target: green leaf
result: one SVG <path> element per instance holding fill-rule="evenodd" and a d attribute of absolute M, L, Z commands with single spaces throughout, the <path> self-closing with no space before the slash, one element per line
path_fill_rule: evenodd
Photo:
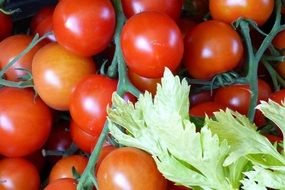
<path fill-rule="evenodd" d="M 254 170 L 253 171 L 245 172 L 246 179 L 245 177 L 242 181 L 243 187 L 241 187 L 245 190 L 267 190 L 267 188 L 271 188 L 281 190 L 285 190 L 285 172 L 267 170 L 263 168 L 258 166 L 254 166 Z"/>
<path fill-rule="evenodd" d="M 230 150 L 230 154 L 224 162 L 224 166 L 227 166 L 235 162 L 240 158 L 245 157 L 257 165 L 261 165 L 264 167 L 279 167 L 283 168 L 285 163 L 285 159 L 279 153 L 273 145 L 269 142 L 267 138 L 260 134 L 256 130 L 256 126 L 250 122 L 248 118 L 236 112 L 231 111 L 228 109 L 225 111 L 216 112 L 215 115 L 216 120 L 206 118 L 206 124 L 208 125 L 212 132 L 217 134 L 221 140 L 227 140 L 231 148 Z"/>
<path fill-rule="evenodd" d="M 155 95 L 154 100 L 148 92 L 140 96 L 134 107 L 131 103 L 127 103 L 116 94 L 113 95 L 113 108 L 108 110 L 109 127 L 112 135 L 116 138 L 118 142 L 125 145 L 139 148 L 151 153 L 156 161 L 158 168 L 165 177 L 177 183 L 190 187 L 206 189 L 234 189 L 230 183 L 228 169 L 223 166 L 224 161 L 229 152 L 229 147 L 226 141 L 220 142 L 218 137 L 212 133 L 207 127 L 203 127 L 200 133 L 196 131 L 195 125 L 189 121 L 189 87 L 184 79 L 181 83 L 178 77 L 174 77 L 169 70 L 166 70 L 161 85 L 158 85 L 156 97 Z"/>

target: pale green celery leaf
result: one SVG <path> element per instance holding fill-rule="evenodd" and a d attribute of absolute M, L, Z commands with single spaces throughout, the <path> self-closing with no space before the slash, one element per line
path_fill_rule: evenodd
<path fill-rule="evenodd" d="M 244 157 L 242 157 L 235 162 L 230 165 L 229 165 L 228 169 L 229 175 L 229 179 L 234 188 L 239 188 L 241 183 L 240 181 L 244 178 L 244 176 L 243 172 L 252 170 L 252 165 L 250 161 Z"/>
<path fill-rule="evenodd" d="M 262 101 L 257 107 L 257 109 L 261 110 L 261 111 L 265 116 L 276 124 L 281 130 L 283 134 L 284 137 L 285 133 L 285 104 L 283 101 L 282 105 L 279 104 L 271 100 L 267 101 L 269 102 Z"/>
<path fill-rule="evenodd" d="M 285 172 L 276 171 L 268 170 L 264 168 L 257 166 L 253 166 L 254 170 L 253 171 L 249 171 L 244 173 L 246 177 L 242 181 L 243 186 L 241 187 L 245 190 L 266 190 L 267 188 L 271 188 L 281 190 L 285 190 Z"/>
<path fill-rule="evenodd" d="M 213 119 L 206 118 L 205 122 L 213 133 L 217 134 L 221 140 L 227 140 L 231 148 L 230 151 L 230 155 L 226 159 L 223 166 L 228 166 L 236 161 L 242 157 L 245 157 L 251 161 L 255 164 L 261 165 L 265 167 L 277 166 L 281 166 L 285 164 L 285 159 L 268 140 L 267 138 L 260 134 L 256 130 L 256 126 L 250 122 L 248 118 L 236 112 L 227 109 L 226 111 L 215 112 L 215 120 Z"/>
<path fill-rule="evenodd" d="M 169 70 L 166 70 L 162 81 L 162 85 L 158 87 L 157 95 L 152 99 L 149 93 L 140 96 L 134 107 L 131 103 L 127 103 L 117 95 L 113 95 L 113 108 L 108 109 L 109 128 L 112 135 L 117 139 L 119 143 L 129 146 L 140 148 L 152 154 L 156 161 L 158 167 L 163 175 L 167 178 L 177 183 L 187 186 L 200 187 L 204 189 L 228 190 L 233 189 L 227 176 L 228 172 L 223 165 L 225 159 L 228 154 L 229 148 L 228 144 L 224 141 L 220 142 L 217 135 L 213 135 L 207 127 L 202 128 L 201 133 L 196 132 L 196 128 L 194 124 L 189 121 L 188 111 L 189 107 L 189 102 L 188 98 L 189 92 L 189 87 L 185 80 L 180 83 L 179 78 L 173 76 Z"/>

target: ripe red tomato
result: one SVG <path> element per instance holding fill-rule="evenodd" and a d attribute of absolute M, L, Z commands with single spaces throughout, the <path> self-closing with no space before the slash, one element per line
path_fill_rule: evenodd
<path fill-rule="evenodd" d="M 159 84 L 161 82 L 161 78 L 151 78 L 143 77 L 130 70 L 128 70 L 128 76 L 133 85 L 137 88 L 142 92 L 144 93 L 146 91 L 150 92 L 153 96 L 154 95 L 156 94 L 157 84 Z"/>
<path fill-rule="evenodd" d="M 184 40 L 185 46 L 184 60 L 185 66 L 191 76 L 198 79 L 211 79 L 214 75 L 228 71 L 229 71 L 236 67 L 239 63 L 242 57 L 243 53 L 243 47 L 241 39 L 237 32 L 229 25 L 222 22 L 216 21 L 207 21 L 198 25 L 188 32 Z"/>
<path fill-rule="evenodd" d="M 184 0 L 157 0 L 153 1 L 147 0 L 123 0 L 121 1 L 124 13 L 127 18 L 129 18 L 132 16 L 141 12 L 152 11 L 161 12 L 166 14 L 175 20 L 179 18 L 183 3 Z"/>
<path fill-rule="evenodd" d="M 0 63 L 2 68 L 10 62 L 28 46 L 32 40 L 32 36 L 22 35 L 15 35 L 7 38 L 3 40 L 0 44 Z M 19 81 L 19 77 L 23 76 L 27 73 L 21 70 L 17 70 L 17 68 L 22 68 L 26 69 L 31 70 L 32 61 L 33 57 L 37 51 L 41 48 L 41 44 L 38 44 L 28 53 L 20 59 L 11 67 L 9 69 L 6 73 L 6 76 L 8 80 L 17 81 Z"/>
<path fill-rule="evenodd" d="M 275 142 L 280 143 L 283 141 L 283 138 L 278 136 L 267 134 L 265 135 L 268 140 L 272 143 L 277 143 Z"/>
<path fill-rule="evenodd" d="M 77 147 L 84 151 L 84 152 L 89 153 L 91 152 L 92 145 L 96 144 L 99 136 L 93 136 L 80 128 L 74 121 L 71 121 L 70 127 L 70 131 L 73 142 L 77 145 Z"/>
<path fill-rule="evenodd" d="M 191 190 L 191 189 L 184 186 L 175 185 L 174 183 L 169 181 L 167 190 Z"/>
<path fill-rule="evenodd" d="M 66 50 L 62 47 L 56 43 L 50 43 L 45 46 L 38 51 L 35 55 L 32 64 L 32 71 L 34 82 L 35 88 L 40 96 L 46 104 L 55 109 L 60 110 L 69 110 L 70 98 L 71 94 L 77 83 L 84 77 L 88 75 L 96 72 L 95 64 L 91 58 L 87 58 L 78 56 Z"/>
<path fill-rule="evenodd" d="M 127 189 L 146 190 L 167 190 L 167 180 L 159 172 L 153 159 L 150 155 L 145 152 L 135 148 L 125 147 L 114 150 L 102 161 L 100 166 L 98 170 L 97 177 L 98 183 L 100 190 L 123 190 Z"/>
<path fill-rule="evenodd" d="M 35 94 L 31 91 L 33 90 L 5 87 L 0 89 L 0 134 L 1 138 L 0 143 L 0 153 L 8 157 L 19 157 L 28 155 L 34 152 L 42 147 L 46 141 L 49 135 L 51 127 L 52 120 L 51 113 L 49 109 L 42 101 L 39 97 L 35 97 Z"/>
<path fill-rule="evenodd" d="M 0 41 L 1 41 L 5 38 L 11 35 L 12 33 L 13 25 L 12 20 L 10 16 L 6 15 L 0 11 Z"/>
<path fill-rule="evenodd" d="M 270 99 L 280 104 L 282 103 L 280 102 L 285 102 L 285 89 L 282 89 L 282 90 L 274 92 L 271 94 L 270 93 L 269 99 Z"/>
<path fill-rule="evenodd" d="M 75 180 L 71 178 L 60 178 L 62 179 L 58 179 L 48 184 L 44 189 L 45 190 L 64 190 L 62 189 L 67 190 L 76 190 L 77 183 L 76 180 Z"/>
<path fill-rule="evenodd" d="M 200 104 L 190 107 L 190 111 L 189 111 L 191 116 L 200 117 L 205 117 L 205 114 L 210 117 L 212 117 L 215 111 L 216 112 L 221 110 L 225 110 L 227 108 L 224 105 L 217 102 L 209 101 L 211 102 L 204 102 Z"/>
<path fill-rule="evenodd" d="M 162 77 L 165 67 L 168 67 L 171 71 L 175 71 L 178 67 L 180 63 L 183 53 L 183 42 L 181 33 L 177 25 L 171 18 L 166 15 L 156 12 L 143 12 L 132 17 L 127 21 L 122 30 L 121 41 L 122 50 L 127 66 L 134 72 L 144 77 L 153 78 L 157 78 Z"/>
<path fill-rule="evenodd" d="M 58 151 L 65 151 L 70 147 L 72 143 L 72 139 L 70 133 L 70 131 L 68 131 L 69 126 L 69 122 L 63 122 L 63 121 L 54 126 L 48 139 L 45 145 L 45 149 L 47 150 Z M 60 159 L 63 157 L 61 156 L 47 156 L 48 161 L 53 165 L 54 164 Z"/>
<path fill-rule="evenodd" d="M 99 157 L 96 163 L 96 167 L 95 169 L 97 175 L 98 168 L 100 167 L 100 166 L 102 162 L 105 158 L 105 157 L 111 153 L 113 151 L 117 149 L 117 148 L 111 145 L 106 145 L 104 146 L 103 146 L 99 155 Z"/>
<path fill-rule="evenodd" d="M 3 190 L 39 190 L 40 186 L 40 177 L 38 172 L 34 165 L 28 161 L 24 159 L 20 158 L 8 158 L 0 160 L 0 189 Z"/>
<path fill-rule="evenodd" d="M 99 75 L 90 75 L 79 82 L 73 92 L 71 97 L 70 106 L 70 112 L 73 120 L 84 130 L 89 133 L 93 136 L 99 136 L 103 128 L 107 115 L 106 109 L 108 105 L 111 105 L 112 94 L 116 91 L 117 85 L 117 81 L 109 78 L 107 76 Z"/>
<path fill-rule="evenodd" d="M 251 93 L 249 87 L 249 85 L 233 85 L 217 89 L 215 95 L 214 100 L 234 110 L 246 115 L 248 112 L 249 107 L 251 98 Z M 271 90 L 270 86 L 264 81 L 259 79 L 258 84 L 258 100 L 267 100 L 272 91 Z"/>
<path fill-rule="evenodd" d="M 210 13 L 213 18 L 213 19 L 218 20 L 229 23 L 229 24 L 233 22 L 239 18 L 240 17 L 242 17 L 254 20 L 258 25 L 262 25 L 267 21 L 271 14 L 273 10 L 274 6 L 274 0 L 245 0 L 241 1 L 223 0 L 209 0 L 209 5 Z"/>
<path fill-rule="evenodd" d="M 190 105 L 191 107 L 202 103 L 204 102 L 213 101 L 214 98 L 212 94 L 211 95 L 211 91 L 203 91 L 198 93 L 192 94 L 190 94 Z"/>
<path fill-rule="evenodd" d="M 195 21 L 185 18 L 182 18 L 184 19 L 180 19 L 178 22 L 178 25 L 184 38 L 188 32 L 189 31 L 193 29 L 197 24 Z"/>
<path fill-rule="evenodd" d="M 80 2 L 72 0 L 67 0 L 63 1 L 60 1 L 57 5 L 54 12 L 53 19 L 54 32 L 57 40 L 61 45 L 73 52 L 80 55 L 85 56 L 89 56 L 94 55 L 100 52 L 105 49 L 112 39 L 113 34 L 115 29 L 115 12 L 111 2 L 108 0 L 81 0 Z M 78 7 L 80 3 L 80 9 Z"/>
<path fill-rule="evenodd" d="M 73 178 L 72 170 L 73 166 L 79 174 L 82 174 L 88 162 L 88 160 L 86 157 L 79 155 L 70 155 L 72 156 L 68 156 L 61 159 L 55 164 L 51 170 L 49 177 L 49 182 L 52 182 L 58 179 L 63 178 Z"/>
<path fill-rule="evenodd" d="M 44 7 L 41 9 L 32 17 L 30 25 L 31 33 L 34 34 L 35 34 L 35 31 L 37 27 L 41 22 L 51 15 L 53 15 L 54 7 L 52 6 L 46 6 L 48 7 Z"/>
<path fill-rule="evenodd" d="M 277 48 L 280 49 L 284 49 L 285 47 L 285 31 L 281 31 L 281 32 L 277 34 L 273 41 L 273 45 Z M 285 61 L 283 62 L 282 62 L 276 65 L 276 69 L 279 74 L 284 78 L 285 76 Z"/>

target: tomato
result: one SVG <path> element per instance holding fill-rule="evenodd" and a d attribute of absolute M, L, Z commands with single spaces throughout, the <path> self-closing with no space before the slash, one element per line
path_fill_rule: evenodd
<path fill-rule="evenodd" d="M 128 92 L 129 93 L 124 94 L 123 99 L 127 102 L 132 102 L 134 105 L 137 101 L 137 98 L 135 96 Z"/>
<path fill-rule="evenodd" d="M 275 92 L 271 94 L 270 93 L 269 99 L 270 99 L 280 104 L 282 103 L 280 102 L 285 102 L 285 89 L 282 89 L 282 90 Z"/>
<path fill-rule="evenodd" d="M 171 71 L 175 71 L 179 67 L 180 63 L 183 53 L 183 42 L 181 33 L 177 25 L 171 18 L 166 15 L 156 12 L 143 12 L 132 17 L 127 21 L 122 30 L 121 39 L 121 45 L 124 58 L 129 69 L 141 76 L 151 78 L 157 78 L 162 77 L 165 67 L 168 67 Z"/>
<path fill-rule="evenodd" d="M 35 152 L 25 157 L 25 159 L 29 160 L 32 164 L 33 162 L 34 167 L 35 166 L 39 173 L 43 172 L 45 167 L 46 161 L 46 160 L 42 153 L 41 149 L 39 150 L 38 150 Z"/>
<path fill-rule="evenodd" d="M 178 25 L 184 38 L 188 32 L 189 31 L 193 29 L 197 24 L 195 21 L 189 19 L 183 18 L 184 19 L 180 19 L 178 22 Z"/>
<path fill-rule="evenodd" d="M 218 21 L 207 21 L 198 25 L 188 32 L 186 36 L 184 41 L 185 45 L 184 62 L 187 70 L 191 76 L 197 79 L 203 79 L 207 80 L 212 78 L 214 75 L 225 72 L 229 71 L 236 67 L 241 59 L 243 54 L 243 48 L 241 39 L 237 32 L 229 25 Z"/>
<path fill-rule="evenodd" d="M 35 97 L 35 94 L 31 91 L 33 90 L 5 87 L 0 89 L 0 138 L 1 136 L 0 145 L 0 153 L 8 157 L 19 157 L 28 155 L 34 152 L 42 147 L 46 141 L 49 135 L 51 127 L 52 120 L 51 113 L 49 109 L 42 101 L 39 97 Z"/>
<path fill-rule="evenodd" d="M 133 85 L 137 88 L 142 92 L 144 93 L 146 91 L 150 92 L 153 96 L 154 95 L 156 94 L 157 84 L 159 84 L 161 82 L 161 78 L 151 78 L 143 77 L 130 70 L 128 70 L 128 76 Z"/>
<path fill-rule="evenodd" d="M 229 23 L 229 24 L 233 22 L 239 18 L 240 17 L 242 17 L 254 20 L 258 25 L 262 25 L 268 20 L 270 16 L 273 11 L 274 5 L 274 0 L 245 0 L 241 1 L 223 0 L 209 0 L 209 5 L 210 13 L 213 18 L 213 19 L 218 20 Z"/>
<path fill-rule="evenodd" d="M 113 151 L 117 149 L 117 148 L 111 145 L 107 145 L 103 146 L 99 155 L 99 157 L 96 163 L 96 167 L 95 170 L 97 173 L 99 166 L 100 168 L 100 166 L 102 162 L 106 157 L 108 155 Z"/>
<path fill-rule="evenodd" d="M 280 143 L 284 140 L 282 139 L 284 138 L 273 135 L 267 134 L 265 135 L 268 140 L 272 143 L 276 143 L 274 142 Z"/>
<path fill-rule="evenodd" d="M 40 177 L 38 172 L 34 165 L 28 161 L 24 159 L 20 158 L 8 158 L 0 160 L 0 189 L 3 190 L 39 190 L 40 186 Z"/>
<path fill-rule="evenodd" d="M 50 43 L 39 50 L 35 55 L 32 64 L 32 71 L 34 82 L 35 88 L 40 96 L 46 104 L 55 109 L 60 110 L 69 110 L 70 98 L 71 94 L 77 83 L 83 78 L 88 75 L 96 72 L 95 64 L 91 58 L 87 58 L 78 56 L 66 50 L 62 47 L 56 43 Z"/>
<path fill-rule="evenodd" d="M 47 150 L 56 151 L 65 151 L 70 147 L 72 143 L 72 139 L 69 131 L 68 130 L 69 126 L 69 122 L 61 122 L 55 126 L 54 126 L 48 139 L 45 145 L 45 149 Z M 59 160 L 60 158 L 61 160 L 61 156 L 48 156 L 47 158 L 49 162 L 53 164 Z"/>
<path fill-rule="evenodd" d="M 192 94 L 190 94 L 190 106 L 192 107 L 198 104 L 200 104 L 204 102 L 212 101 L 213 99 L 213 94 L 212 96 L 211 91 L 203 91 L 198 93 Z"/>
<path fill-rule="evenodd" d="M 84 151 L 84 152 L 89 153 L 90 153 L 91 149 L 93 144 L 97 143 L 99 136 L 93 136 L 80 128 L 74 121 L 71 121 L 70 127 L 70 131 L 73 142 L 77 145 L 77 147 Z"/>
<path fill-rule="evenodd" d="M 127 189 L 146 190 L 167 190 L 167 180 L 160 174 L 152 157 L 147 153 L 138 149 L 129 147 L 125 147 L 114 150 L 102 161 L 97 174 L 98 185 L 100 190 L 123 190 Z"/>
<path fill-rule="evenodd" d="M 123 0 L 121 1 L 123 10 L 126 17 L 129 18 L 134 15 L 140 13 L 140 12 L 153 11 L 164 13 L 166 14 L 175 20 L 179 18 L 183 3 L 184 0 L 157 0 L 153 1 L 147 0 Z"/>
<path fill-rule="evenodd" d="M 70 112 L 73 120 L 84 130 L 89 133 L 93 136 L 99 136 L 103 128 L 107 115 L 106 109 L 108 105 L 111 105 L 112 94 L 116 91 L 117 85 L 117 81 L 109 78 L 107 76 L 99 75 L 90 75 L 79 82 L 76 87 L 72 94 L 70 104 Z"/>
<path fill-rule="evenodd" d="M 54 7 L 52 6 L 46 6 L 48 7 L 44 7 L 41 9 L 32 17 L 30 25 L 31 33 L 33 34 L 37 33 L 35 31 L 39 24 L 44 20 L 51 15 L 53 15 Z"/>
<path fill-rule="evenodd" d="M 285 31 L 282 31 L 276 35 L 273 41 L 273 45 L 277 48 L 280 49 L 284 49 L 285 47 Z M 283 62 L 282 62 L 278 64 L 277 63 L 276 69 L 279 74 L 284 78 L 285 78 L 285 61 Z M 283 54 L 284 56 L 284 53 Z"/>
<path fill-rule="evenodd" d="M 191 189 L 184 186 L 175 185 L 173 182 L 169 182 L 168 185 L 168 186 L 167 190 L 189 190 Z"/>
<path fill-rule="evenodd" d="M 251 98 L 251 93 L 249 87 L 249 85 L 233 85 L 217 89 L 215 95 L 214 100 L 234 110 L 246 115 L 248 112 L 249 107 Z M 266 100 L 268 99 L 270 94 L 271 94 L 271 89 L 269 85 L 264 81 L 259 79 L 258 84 L 258 100 Z"/>
<path fill-rule="evenodd" d="M 60 1 L 57 5 L 54 12 L 53 19 L 54 32 L 57 40 L 61 45 L 73 52 L 79 55 L 85 56 L 89 56 L 94 55 L 100 52 L 105 49 L 112 39 L 115 28 L 115 12 L 113 6 L 109 0 L 80 0 L 80 9 L 79 7 L 78 1 L 70 0 L 66 0 L 64 1 Z"/>
<path fill-rule="evenodd" d="M 71 178 L 60 178 L 62 179 L 58 179 L 48 184 L 44 189 L 45 190 L 64 190 L 62 189 L 67 190 L 76 190 L 77 183 L 76 180 L 75 180 Z"/>
<path fill-rule="evenodd" d="M 49 177 L 49 182 L 52 182 L 57 179 L 64 178 L 73 178 L 72 170 L 73 166 L 79 174 L 82 174 L 88 162 L 88 160 L 86 157 L 78 155 L 70 155 L 72 156 L 68 156 L 61 159 L 55 164 L 51 170 Z"/>
<path fill-rule="evenodd" d="M 1 41 L 12 34 L 13 25 L 12 20 L 10 16 L 6 15 L 0 11 L 0 41 Z"/>
<path fill-rule="evenodd" d="M 190 111 L 189 111 L 191 116 L 200 117 L 205 117 L 205 114 L 210 117 L 211 117 L 215 114 L 213 113 L 221 110 L 225 110 L 227 108 L 224 105 L 217 102 L 209 101 L 211 102 L 204 102 L 200 104 L 190 107 Z"/>
<path fill-rule="evenodd" d="M 2 68 L 10 62 L 28 46 L 32 40 L 32 36 L 22 35 L 15 35 L 7 38 L 0 43 L 0 63 Z M 41 44 L 38 44 L 28 53 L 20 59 L 6 72 L 6 76 L 8 80 L 17 81 L 19 81 L 19 78 L 25 75 L 26 73 L 25 71 L 17 70 L 17 68 L 22 68 L 26 69 L 31 70 L 32 61 L 33 57 L 37 51 L 41 48 Z"/>

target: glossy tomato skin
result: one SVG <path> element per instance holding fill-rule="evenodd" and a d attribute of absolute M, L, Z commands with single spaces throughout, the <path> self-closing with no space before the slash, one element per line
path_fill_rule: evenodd
<path fill-rule="evenodd" d="M 37 33 L 35 31 L 38 25 L 44 20 L 51 15 L 53 15 L 54 7 L 52 6 L 48 6 L 46 7 L 45 7 L 41 9 L 32 17 L 30 25 L 31 33 L 33 34 Z"/>
<path fill-rule="evenodd" d="M 0 160 L 0 189 L 3 190 L 39 190 L 40 186 L 40 177 L 38 172 L 34 165 L 28 161 L 24 159 L 20 158 L 7 158 Z"/>
<path fill-rule="evenodd" d="M 20 35 L 17 35 L 11 36 L 3 40 L 0 44 L 0 60 L 1 68 L 2 68 L 15 58 L 18 55 L 29 45 L 32 40 L 32 36 L 22 35 L 18 34 Z M 41 44 L 38 44 L 28 53 L 20 59 L 6 72 L 6 76 L 8 80 L 17 81 L 19 81 L 19 77 L 25 76 L 26 72 L 19 70 L 16 69 L 18 68 L 22 68 L 26 69 L 31 70 L 32 61 L 33 57 L 35 54 L 42 46 Z"/>
<path fill-rule="evenodd" d="M 282 31 L 278 33 L 275 37 L 273 41 L 273 44 L 276 48 L 281 49 L 285 48 L 285 31 Z M 285 61 L 283 62 L 282 62 L 276 65 L 276 69 L 280 75 L 284 78 L 285 76 Z"/>
<path fill-rule="evenodd" d="M 141 76 L 151 78 L 157 78 L 162 77 L 165 67 L 168 67 L 171 71 L 175 71 L 179 67 L 180 63 L 183 53 L 183 42 L 181 33 L 177 25 L 171 18 L 164 14 L 156 12 L 143 12 L 132 17 L 127 21 L 122 30 L 121 41 L 122 51 L 127 65 L 129 69 Z"/>
<path fill-rule="evenodd" d="M 221 110 L 226 110 L 226 106 L 217 102 L 211 101 L 207 102 L 204 102 L 200 104 L 190 107 L 190 114 L 191 116 L 200 117 L 205 117 L 205 115 L 212 117 L 214 114 L 214 112 L 217 112 Z"/>
<path fill-rule="evenodd" d="M 70 0 L 65 0 L 59 2 L 56 7 L 54 12 L 53 19 L 54 32 L 57 40 L 61 45 L 73 52 L 79 55 L 86 56 L 91 56 L 96 54 L 100 52 L 105 49 L 110 42 L 112 38 L 115 28 L 115 12 L 113 6 L 109 0 L 80 0 L 80 10 L 78 7 L 78 1 Z"/>
<path fill-rule="evenodd" d="M 32 90 L 26 89 L 21 89 L 6 87 L 0 89 L 0 134 L 1 138 L 0 145 L 0 153 L 8 157 L 19 157 L 28 155 L 34 152 L 42 147 L 46 141 L 49 135 L 51 127 L 52 119 L 51 113 L 49 108 L 43 102 L 39 97 L 35 97 L 35 95 Z"/>
<path fill-rule="evenodd" d="M 6 15 L 0 11 L 0 41 L 1 41 L 12 34 L 13 25 L 12 20 L 10 16 Z"/>
<path fill-rule="evenodd" d="M 248 112 L 249 107 L 251 98 L 250 92 L 249 85 L 233 85 L 217 89 L 214 99 L 215 101 L 220 103 L 234 110 L 246 115 Z M 264 81 L 259 79 L 258 84 L 258 90 L 259 88 L 258 96 L 258 100 L 267 100 L 271 93 L 271 89 L 269 85 Z"/>
<path fill-rule="evenodd" d="M 193 77 L 197 79 L 203 79 L 207 80 L 212 78 L 214 75 L 228 71 L 229 71 L 236 67 L 239 63 L 242 57 L 243 53 L 243 47 L 241 39 L 237 32 L 229 25 L 219 21 L 215 21 L 206 21 L 198 25 L 188 32 L 184 40 L 185 47 L 184 58 L 184 63 L 187 70 L 189 74 Z"/>
<path fill-rule="evenodd" d="M 96 72 L 96 68 L 94 63 L 91 58 L 87 58 L 76 55 L 66 50 L 57 43 L 50 43 L 45 46 L 38 51 L 34 57 L 32 64 L 32 71 L 34 82 L 35 88 L 40 96 L 46 104 L 53 108 L 57 110 L 69 110 L 70 98 L 71 94 L 78 82 L 83 78 L 88 75 Z"/>
<path fill-rule="evenodd" d="M 135 148 L 125 147 L 124 148 L 120 148 L 113 151 L 102 161 L 100 166 L 98 170 L 97 177 L 98 183 L 100 190 L 123 190 L 127 189 L 146 190 L 144 189 L 153 190 L 167 190 L 167 182 L 165 178 L 160 174 L 153 159 L 150 155 L 145 152 Z"/>
<path fill-rule="evenodd" d="M 71 178 L 61 178 L 49 183 L 44 189 L 45 190 L 64 190 L 62 189 L 67 190 L 76 190 L 76 186 L 77 186 L 76 180 L 75 180 Z"/>
<path fill-rule="evenodd" d="M 94 136 L 90 134 L 82 129 L 73 121 L 71 121 L 70 127 L 70 131 L 73 142 L 77 145 L 77 147 L 87 153 L 91 153 L 91 151 L 92 145 L 96 144 L 98 140 L 99 136 Z"/>
<path fill-rule="evenodd" d="M 128 76 L 133 85 L 137 88 L 143 93 L 146 91 L 150 92 L 153 95 L 157 94 L 156 93 L 157 85 L 161 82 L 161 78 L 151 78 L 143 77 L 130 70 L 128 70 Z"/>
<path fill-rule="evenodd" d="M 280 91 L 277 91 L 271 94 L 269 98 L 270 99 L 280 104 L 283 102 L 285 102 L 285 89 L 281 89 Z"/>
<path fill-rule="evenodd" d="M 161 12 L 166 14 L 175 20 L 179 18 L 183 3 L 183 0 L 157 0 L 153 1 L 145 0 L 123 0 L 121 1 L 123 10 L 126 17 L 129 18 L 132 16 L 141 12 L 152 11 Z"/>
<path fill-rule="evenodd" d="M 72 94 L 70 104 L 70 112 L 73 120 L 84 130 L 93 136 L 99 136 L 103 128 L 107 115 L 106 109 L 108 105 L 111 105 L 112 94 L 116 91 L 117 85 L 117 80 L 114 80 L 102 75 L 90 75 L 80 81 L 77 85 Z"/>
<path fill-rule="evenodd" d="M 190 95 L 189 101 L 190 99 L 190 105 L 191 107 L 202 103 L 205 102 L 213 101 L 214 100 L 213 93 L 212 95 L 211 91 L 202 91 L 197 93 L 191 94 Z"/>
<path fill-rule="evenodd" d="M 230 24 L 236 20 L 240 17 L 242 17 L 254 20 L 258 25 L 262 25 L 267 21 L 271 14 L 273 10 L 274 6 L 274 0 L 245 0 L 241 1 L 223 0 L 210 0 L 209 3 L 210 13 L 213 18 L 213 19 L 222 21 Z"/>
<path fill-rule="evenodd" d="M 100 166 L 102 162 L 106 157 L 108 155 L 113 151 L 117 149 L 117 148 L 111 145 L 106 145 L 104 146 L 103 146 L 99 155 L 98 160 L 97 159 L 95 170 L 97 175 L 98 168 L 100 167 Z"/>
<path fill-rule="evenodd" d="M 72 169 L 73 166 L 79 174 L 82 174 L 88 162 L 88 160 L 86 157 L 79 155 L 70 155 L 72 156 L 68 156 L 61 159 L 54 165 L 50 173 L 49 180 L 49 182 L 52 182 L 58 179 L 65 178 L 73 178 Z"/>

